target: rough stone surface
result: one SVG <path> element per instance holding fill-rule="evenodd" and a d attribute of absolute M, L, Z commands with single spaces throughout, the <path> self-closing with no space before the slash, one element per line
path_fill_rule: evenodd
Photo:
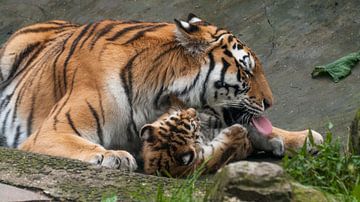
<path fill-rule="evenodd" d="M 303 201 L 310 202 L 320 202 L 337 201 L 333 196 L 329 195 L 326 196 L 325 194 L 313 188 L 309 187 L 296 183 L 293 182 L 291 185 L 293 191 L 293 195 L 292 202 L 305 202 Z M 333 199 L 335 200 L 330 200 Z"/>
<path fill-rule="evenodd" d="M 292 192 L 290 183 L 285 178 L 283 169 L 278 165 L 266 162 L 254 162 L 242 161 L 227 165 L 219 171 L 215 177 L 215 182 L 216 188 L 211 195 L 219 200 L 232 201 L 240 200 L 241 201 L 255 201 L 259 202 L 276 201 L 291 201 L 291 192 Z"/>
<path fill-rule="evenodd" d="M 183 179 L 174 179 L 145 175 L 138 173 L 121 172 L 113 169 L 101 168 L 78 161 L 35 154 L 0 147 L 0 201 L 4 201 L 7 197 L 11 201 L 16 201 L 23 200 L 22 196 L 29 200 L 46 200 L 46 197 L 56 201 L 98 201 L 105 196 L 112 196 L 116 195 L 119 201 L 156 201 L 157 193 L 159 186 L 163 187 L 165 194 L 171 194 L 184 182 Z M 274 164 L 243 161 L 245 162 L 233 163 L 226 167 L 214 177 L 210 176 L 202 177 L 196 184 L 195 196 L 200 198 L 206 196 L 209 201 L 218 201 L 223 198 L 226 201 L 253 201 L 263 196 L 265 201 L 289 201 L 289 196 L 295 201 L 304 201 L 304 199 L 315 199 L 313 200 L 305 200 L 311 202 L 322 202 L 324 197 L 322 193 L 310 187 L 306 187 L 284 179 L 282 168 Z M 12 185 L 22 188 L 21 190 L 11 187 L 11 191 L 4 191 L 4 186 L 8 187 L 2 184 Z M 250 200 L 244 197 L 250 196 L 246 194 L 251 194 Z M 313 197 L 307 197 L 310 193 Z M 28 190 L 33 191 L 30 194 Z"/>
<path fill-rule="evenodd" d="M 0 183 L 0 197 L 1 201 L 39 201 L 44 200 L 42 201 L 49 200 L 51 200 L 50 199 L 42 194 L 39 194 L 39 193 L 27 190 L 18 188 L 16 187 Z"/>
<path fill-rule="evenodd" d="M 354 68 L 351 75 L 339 83 L 334 83 L 327 78 L 312 79 L 310 75 L 315 65 L 325 64 L 351 52 L 358 51 L 360 46 L 360 14 L 359 10 L 360 0 L 349 0 L 345 1 L 331 0 L 305 0 L 301 1 L 283 0 L 264 0 L 260 1 L 238 0 L 214 1 L 201 0 L 197 1 L 189 0 L 178 0 L 172 1 L 158 0 L 28 0 L 0 0 L 0 44 L 6 40 L 12 32 L 21 27 L 33 23 L 53 19 L 62 19 L 82 23 L 108 18 L 159 21 L 173 21 L 173 18 L 185 18 L 188 12 L 192 12 L 217 25 L 228 28 L 255 51 L 262 61 L 275 98 L 275 103 L 268 113 L 274 125 L 287 129 L 298 130 L 310 127 L 325 134 L 325 126 L 330 120 L 334 125 L 335 134 L 342 137 L 345 143 L 347 132 L 347 128 L 353 117 L 354 112 L 360 105 L 360 63 Z"/>
<path fill-rule="evenodd" d="M 159 186 L 162 185 L 165 193 L 170 192 L 180 186 L 183 180 L 179 179 L 174 179 L 145 175 L 138 173 L 130 173 L 112 169 L 102 168 L 78 161 L 35 154 L 22 152 L 18 150 L 8 149 L 0 147 L 0 183 L 2 183 L 38 191 L 55 200 L 68 201 L 100 201 L 102 197 L 109 195 L 116 195 L 119 201 L 155 201 L 157 191 Z M 204 191 L 194 193 L 199 196 L 203 195 L 206 189 L 204 185 L 212 186 L 211 180 L 205 183 L 201 179 L 197 185 L 198 190 Z"/>

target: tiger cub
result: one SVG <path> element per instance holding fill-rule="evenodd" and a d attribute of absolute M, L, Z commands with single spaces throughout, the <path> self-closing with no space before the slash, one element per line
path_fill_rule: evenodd
<path fill-rule="evenodd" d="M 200 130 L 200 121 L 194 108 L 187 109 L 171 109 L 157 120 L 153 123 L 144 125 L 140 131 L 140 135 L 143 142 L 142 153 L 142 157 L 144 161 L 144 171 L 148 174 L 155 174 L 158 172 L 162 174 L 169 174 L 172 176 L 183 176 L 192 173 L 196 168 L 205 163 L 205 172 L 214 172 L 227 162 L 239 159 L 243 159 L 253 152 L 252 145 L 247 135 L 247 129 L 240 125 L 236 124 L 224 129 L 210 142 L 206 142 L 204 137 Z"/>

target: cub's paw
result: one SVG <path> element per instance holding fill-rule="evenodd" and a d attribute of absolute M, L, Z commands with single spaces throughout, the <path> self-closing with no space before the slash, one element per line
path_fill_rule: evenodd
<path fill-rule="evenodd" d="M 247 129 L 243 126 L 239 124 L 235 124 L 226 128 L 222 131 L 226 136 L 231 137 L 235 137 L 233 138 L 240 137 L 246 137 L 247 133 L 248 133 Z"/>
<path fill-rule="evenodd" d="M 137 169 L 137 164 L 135 158 L 129 153 L 125 151 L 121 150 L 105 150 L 104 152 L 98 153 L 93 156 L 89 162 L 95 164 L 100 165 L 106 167 L 118 169 L 122 170 L 133 171 Z"/>

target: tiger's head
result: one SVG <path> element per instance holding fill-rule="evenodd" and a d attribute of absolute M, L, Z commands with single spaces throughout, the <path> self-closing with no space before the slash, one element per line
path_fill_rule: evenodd
<path fill-rule="evenodd" d="M 192 108 L 184 110 L 171 110 L 167 113 L 166 113 L 153 123 L 144 125 L 140 132 L 140 136 L 143 142 L 142 155 L 144 162 L 144 171 L 148 174 L 155 174 L 159 172 L 164 174 L 168 173 L 172 176 L 180 176 L 191 170 L 197 159 L 197 145 L 196 141 L 199 137 L 200 122 L 196 114 L 196 111 Z"/>
<path fill-rule="evenodd" d="M 201 63 L 201 67 L 198 73 L 191 83 L 195 90 L 192 95 L 178 93 L 179 97 L 183 99 L 185 103 L 189 103 L 193 107 L 204 109 L 208 109 L 213 113 L 221 118 L 226 125 L 231 125 L 235 123 L 247 124 L 256 119 L 258 125 L 265 124 L 265 128 L 267 123 L 265 119 L 257 120 L 263 116 L 264 111 L 273 104 L 273 99 L 271 90 L 265 77 L 262 65 L 254 52 L 230 32 L 225 29 L 219 28 L 204 21 L 192 14 L 189 14 L 187 21 L 175 20 L 176 27 L 175 36 L 180 45 L 184 47 L 189 55 L 198 59 Z M 188 86 L 187 89 L 192 88 Z"/>

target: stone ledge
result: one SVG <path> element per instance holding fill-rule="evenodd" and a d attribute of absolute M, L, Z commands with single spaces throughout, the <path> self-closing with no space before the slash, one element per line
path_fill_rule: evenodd
<path fill-rule="evenodd" d="M 30 153 L 26 153 L 18 150 L 5 148 L 0 147 L 0 183 L 6 184 L 34 191 L 51 199 L 63 201 L 100 201 L 103 196 L 116 195 L 118 201 L 155 201 L 159 186 L 163 187 L 165 193 L 171 194 L 171 191 L 182 185 L 183 179 L 175 179 L 146 175 L 139 173 L 132 173 L 111 169 L 99 167 L 79 161 Z M 324 194 L 317 190 L 310 187 L 303 186 L 288 179 L 280 166 L 266 162 L 239 161 L 228 165 L 222 169 L 214 176 L 209 176 L 205 179 L 200 179 L 196 186 L 197 189 L 195 194 L 201 197 L 208 193 L 209 201 L 243 201 L 253 197 L 254 201 L 274 201 L 301 201 L 306 198 L 309 201 L 328 201 L 329 196 Z M 317 196 L 309 198 L 309 194 Z"/>
<path fill-rule="evenodd" d="M 78 161 L 55 157 L 24 152 L 17 150 L 0 147 L 0 182 L 2 183 L 38 191 L 55 200 L 98 201 L 106 194 L 116 194 L 118 200 L 125 201 L 135 201 L 137 196 L 142 195 L 148 196 L 149 198 L 155 195 L 160 184 L 162 184 L 166 192 L 180 185 L 183 180 L 179 179 L 173 179 L 146 175 L 138 173 L 132 173 L 111 169 L 99 167 Z M 202 180 L 197 187 L 205 191 L 205 185 Z"/>

